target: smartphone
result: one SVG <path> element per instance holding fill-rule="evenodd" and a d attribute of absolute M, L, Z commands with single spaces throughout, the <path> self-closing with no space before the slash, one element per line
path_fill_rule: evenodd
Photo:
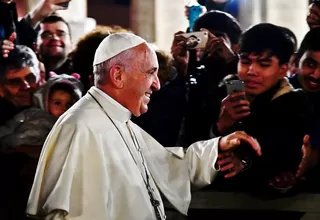
<path fill-rule="evenodd" d="M 205 48 L 206 45 L 208 40 L 208 32 L 206 31 L 198 31 L 200 32 L 195 32 L 180 34 L 176 36 L 183 36 L 184 38 L 185 39 L 177 44 L 185 46 L 188 50 L 193 49 L 200 49 Z"/>
<path fill-rule="evenodd" d="M 233 93 L 240 92 L 245 92 L 245 88 L 244 83 L 242 80 L 230 80 L 225 82 L 227 93 L 229 95 Z M 244 94 L 243 96 L 239 96 L 232 99 L 231 102 L 237 101 L 242 99 L 246 99 L 246 97 Z"/>
<path fill-rule="evenodd" d="M 60 3 L 56 5 L 61 6 L 65 8 L 68 8 L 69 4 L 69 2 L 62 2 L 64 3 Z"/>

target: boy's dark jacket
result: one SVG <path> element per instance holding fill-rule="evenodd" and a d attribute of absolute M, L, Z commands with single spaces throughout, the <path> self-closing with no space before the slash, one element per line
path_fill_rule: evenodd
<path fill-rule="evenodd" d="M 301 90 L 294 90 L 286 78 L 284 78 L 272 89 L 256 98 L 250 105 L 251 112 L 249 116 L 241 120 L 241 123 L 237 123 L 228 133 L 238 130 L 242 130 L 257 139 L 261 146 L 262 150 L 262 157 L 257 157 L 249 152 L 240 152 L 244 156 L 248 156 L 252 163 L 250 168 L 240 174 L 236 177 L 229 180 L 222 180 L 226 184 L 237 185 L 242 188 L 253 189 L 252 187 L 267 186 L 270 179 L 284 171 L 291 171 L 295 173 L 302 158 L 301 149 L 304 135 L 307 135 L 308 119 L 311 110 L 308 102 L 306 94 Z M 213 133 L 220 135 L 215 128 L 217 127 L 213 125 Z M 228 79 L 237 79 L 235 75 Z"/>

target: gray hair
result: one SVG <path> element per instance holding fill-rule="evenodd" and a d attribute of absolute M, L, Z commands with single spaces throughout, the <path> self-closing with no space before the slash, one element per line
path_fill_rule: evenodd
<path fill-rule="evenodd" d="M 111 69 L 114 65 L 120 65 L 124 67 L 126 69 L 130 68 L 130 63 L 134 57 L 138 55 L 137 54 L 133 47 L 129 49 L 124 51 L 104 62 L 94 65 L 93 71 L 94 75 L 94 84 L 95 86 L 102 85 L 106 84 L 107 82 L 108 75 Z"/>
<path fill-rule="evenodd" d="M 21 45 L 16 45 L 15 47 L 10 53 L 8 58 L 4 58 L 0 66 L 0 82 L 4 82 L 3 81 L 8 71 L 13 70 L 19 70 L 26 67 L 33 67 L 35 71 L 34 73 L 39 80 L 40 75 L 39 62 L 36 55 L 29 47 Z"/>

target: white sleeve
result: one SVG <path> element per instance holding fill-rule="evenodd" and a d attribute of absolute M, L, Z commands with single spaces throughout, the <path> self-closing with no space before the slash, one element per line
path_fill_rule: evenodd
<path fill-rule="evenodd" d="M 215 138 L 205 141 L 200 141 L 193 144 L 187 149 L 185 157 L 187 161 L 189 169 L 190 180 L 193 185 L 198 187 L 202 187 L 212 183 L 218 172 L 218 171 L 215 167 L 218 155 L 218 148 L 219 138 Z"/>

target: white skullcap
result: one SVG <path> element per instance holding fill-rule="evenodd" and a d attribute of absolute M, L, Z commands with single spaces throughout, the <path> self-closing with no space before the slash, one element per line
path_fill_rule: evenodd
<path fill-rule="evenodd" d="M 122 52 L 131 48 L 133 48 L 143 43 L 147 42 L 142 38 L 138 36 L 131 33 L 125 32 L 118 32 L 120 33 L 111 34 L 104 39 L 100 44 L 97 49 L 95 53 L 93 65 L 99 64 L 117 55 Z"/>

